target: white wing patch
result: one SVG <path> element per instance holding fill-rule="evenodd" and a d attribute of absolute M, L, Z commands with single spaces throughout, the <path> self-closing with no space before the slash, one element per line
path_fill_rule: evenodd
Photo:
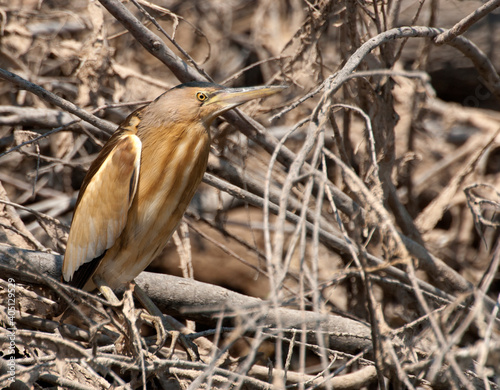
<path fill-rule="evenodd" d="M 112 247 L 126 225 L 128 211 L 133 201 L 136 192 L 140 169 L 140 162 L 142 143 L 136 135 L 129 134 L 122 137 L 117 143 L 88 184 L 75 212 L 69 236 L 63 264 L 63 278 L 67 281 L 71 281 L 75 272 L 82 264 L 89 262 L 103 254 L 106 250 Z"/>

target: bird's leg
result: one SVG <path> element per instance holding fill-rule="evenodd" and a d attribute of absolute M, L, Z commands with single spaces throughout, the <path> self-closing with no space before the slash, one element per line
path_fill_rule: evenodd
<path fill-rule="evenodd" d="M 185 337 L 180 331 L 176 329 L 176 324 L 169 320 L 169 316 L 164 316 L 163 314 L 142 289 L 133 282 L 134 288 L 134 293 L 136 297 L 151 316 L 144 319 L 151 321 L 155 327 L 158 335 L 157 351 L 163 347 L 167 336 L 167 331 L 164 329 L 167 328 L 172 338 L 172 341 L 170 349 L 173 353 L 176 342 L 180 340 L 182 346 L 186 351 L 193 362 L 199 360 L 199 354 L 196 345 L 190 340 Z M 96 275 L 93 280 L 98 289 L 108 302 L 114 306 L 118 306 L 122 303 L 116 296 L 111 288 L 106 283 L 103 279 Z"/>
<path fill-rule="evenodd" d="M 197 346 L 183 334 L 176 321 L 169 316 L 163 314 L 160 310 L 152 301 L 142 288 L 141 288 L 134 282 L 134 294 L 139 301 L 152 317 L 159 319 L 159 325 L 161 324 L 164 333 L 166 327 L 172 336 L 171 352 L 172 351 L 178 338 L 179 339 L 183 348 L 184 348 L 190 357 L 191 361 L 196 361 L 200 359 Z M 166 339 L 163 339 L 158 349 L 160 349 Z"/>
<path fill-rule="evenodd" d="M 119 319 L 124 322 L 128 329 L 129 333 L 128 337 L 130 341 L 130 346 L 143 360 L 143 353 L 140 347 L 140 343 L 136 328 L 133 326 L 131 316 L 126 314 L 131 312 L 130 305 L 127 305 L 125 299 L 122 301 L 119 300 L 113 291 L 104 280 L 98 276 L 94 276 L 93 280 L 98 289 L 108 302 L 115 308 L 123 305 L 122 310 L 120 311 L 115 311 Z M 121 345 L 122 341 L 128 339 L 122 334 L 115 343 L 118 349 L 120 349 L 119 345 Z"/>
<path fill-rule="evenodd" d="M 114 306 L 119 306 L 121 303 L 116 296 L 113 291 L 106 283 L 102 278 L 97 275 L 93 277 L 93 280 L 96 285 L 98 289 L 106 299 L 106 300 Z"/>

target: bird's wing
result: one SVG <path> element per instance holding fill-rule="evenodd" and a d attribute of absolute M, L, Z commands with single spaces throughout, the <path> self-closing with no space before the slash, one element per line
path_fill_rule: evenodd
<path fill-rule="evenodd" d="M 75 286 L 83 287 L 93 273 L 104 254 L 114 243 L 125 227 L 128 213 L 136 192 L 140 169 L 141 141 L 136 135 L 128 131 L 119 131 L 112 136 L 90 168 L 79 194 L 69 236 L 63 264 L 63 279 Z"/>

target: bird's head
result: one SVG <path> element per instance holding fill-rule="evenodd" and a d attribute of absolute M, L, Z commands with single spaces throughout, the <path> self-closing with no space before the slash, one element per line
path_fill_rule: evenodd
<path fill-rule="evenodd" d="M 182 84 L 173 88 L 157 98 L 151 105 L 150 108 L 163 117 L 162 119 L 175 122 L 177 124 L 184 123 L 189 126 L 195 123 L 204 125 L 207 129 L 214 119 L 225 112 L 248 101 L 269 96 L 281 91 L 287 87 L 281 86 L 267 86 L 235 88 L 228 88 L 212 83 L 196 82 Z"/>

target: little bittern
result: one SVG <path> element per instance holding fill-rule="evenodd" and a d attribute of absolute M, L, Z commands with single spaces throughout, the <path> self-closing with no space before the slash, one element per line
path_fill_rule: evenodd
<path fill-rule="evenodd" d="M 119 126 L 90 167 L 82 185 L 77 201 L 63 263 L 63 279 L 72 285 L 90 291 L 95 289 L 98 281 L 104 281 L 109 288 L 115 289 L 136 278 L 162 250 L 177 227 L 201 180 L 207 166 L 210 144 L 210 125 L 217 116 L 247 101 L 268 96 L 283 90 L 278 86 L 229 89 L 215 84 L 194 82 L 180 85 L 164 93 L 150 104 L 135 111 Z"/>

